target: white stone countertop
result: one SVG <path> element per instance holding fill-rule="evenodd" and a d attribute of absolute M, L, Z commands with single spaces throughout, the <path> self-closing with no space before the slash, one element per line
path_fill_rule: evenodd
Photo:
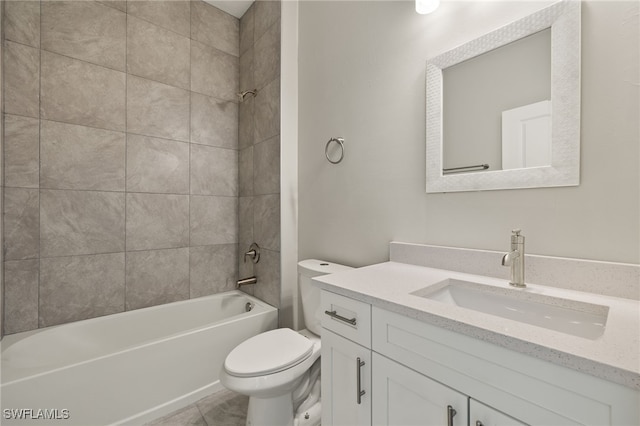
<path fill-rule="evenodd" d="M 510 287 L 507 280 L 395 262 L 387 262 L 330 275 L 315 277 L 314 282 L 317 287 L 361 301 L 394 312 L 540 359 L 635 389 L 640 391 L 640 302 L 634 300 L 531 284 L 524 289 Z M 608 317 L 603 335 L 593 340 L 515 321 L 448 304 L 411 294 L 447 279 L 451 278 L 499 287 L 508 290 L 553 297 L 609 307 Z"/>

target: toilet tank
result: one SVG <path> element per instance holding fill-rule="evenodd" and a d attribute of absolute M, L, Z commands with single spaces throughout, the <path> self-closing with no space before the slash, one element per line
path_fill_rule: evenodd
<path fill-rule="evenodd" d="M 303 313 L 306 329 L 317 335 L 321 335 L 321 317 L 322 313 L 320 309 L 320 290 L 311 284 L 311 280 L 313 277 L 341 272 L 354 269 L 347 266 L 315 259 L 308 259 L 298 262 L 298 281 Z"/>

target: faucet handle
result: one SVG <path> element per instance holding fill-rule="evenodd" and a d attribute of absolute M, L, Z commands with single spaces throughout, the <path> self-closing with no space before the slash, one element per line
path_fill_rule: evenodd
<path fill-rule="evenodd" d="M 514 244 L 524 244 L 524 235 L 520 235 L 521 229 L 513 229 L 512 232 L 511 239 L 511 243 Z"/>
<path fill-rule="evenodd" d="M 246 263 L 247 257 L 251 258 L 252 262 L 255 264 L 259 262 L 260 258 L 260 248 L 255 242 L 253 243 L 252 243 L 248 251 L 244 253 L 244 257 L 243 262 Z"/>

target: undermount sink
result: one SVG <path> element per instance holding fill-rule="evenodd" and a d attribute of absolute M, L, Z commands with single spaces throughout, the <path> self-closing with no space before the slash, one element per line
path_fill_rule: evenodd
<path fill-rule="evenodd" d="M 420 290 L 416 291 L 410 294 L 439 302 L 472 310 L 576 336 L 594 340 L 601 336 L 604 332 L 609 310 L 608 306 L 587 303 L 537 294 L 521 290 L 511 289 L 498 287 L 450 278 Z"/>

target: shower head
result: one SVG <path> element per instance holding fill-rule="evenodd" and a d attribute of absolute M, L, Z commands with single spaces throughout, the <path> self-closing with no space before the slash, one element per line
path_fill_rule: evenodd
<path fill-rule="evenodd" d="M 254 96 L 254 98 L 257 94 L 257 89 L 252 89 L 254 90 L 248 90 L 238 93 L 238 96 L 240 100 L 240 102 L 244 101 L 245 98 L 250 94 Z"/>

